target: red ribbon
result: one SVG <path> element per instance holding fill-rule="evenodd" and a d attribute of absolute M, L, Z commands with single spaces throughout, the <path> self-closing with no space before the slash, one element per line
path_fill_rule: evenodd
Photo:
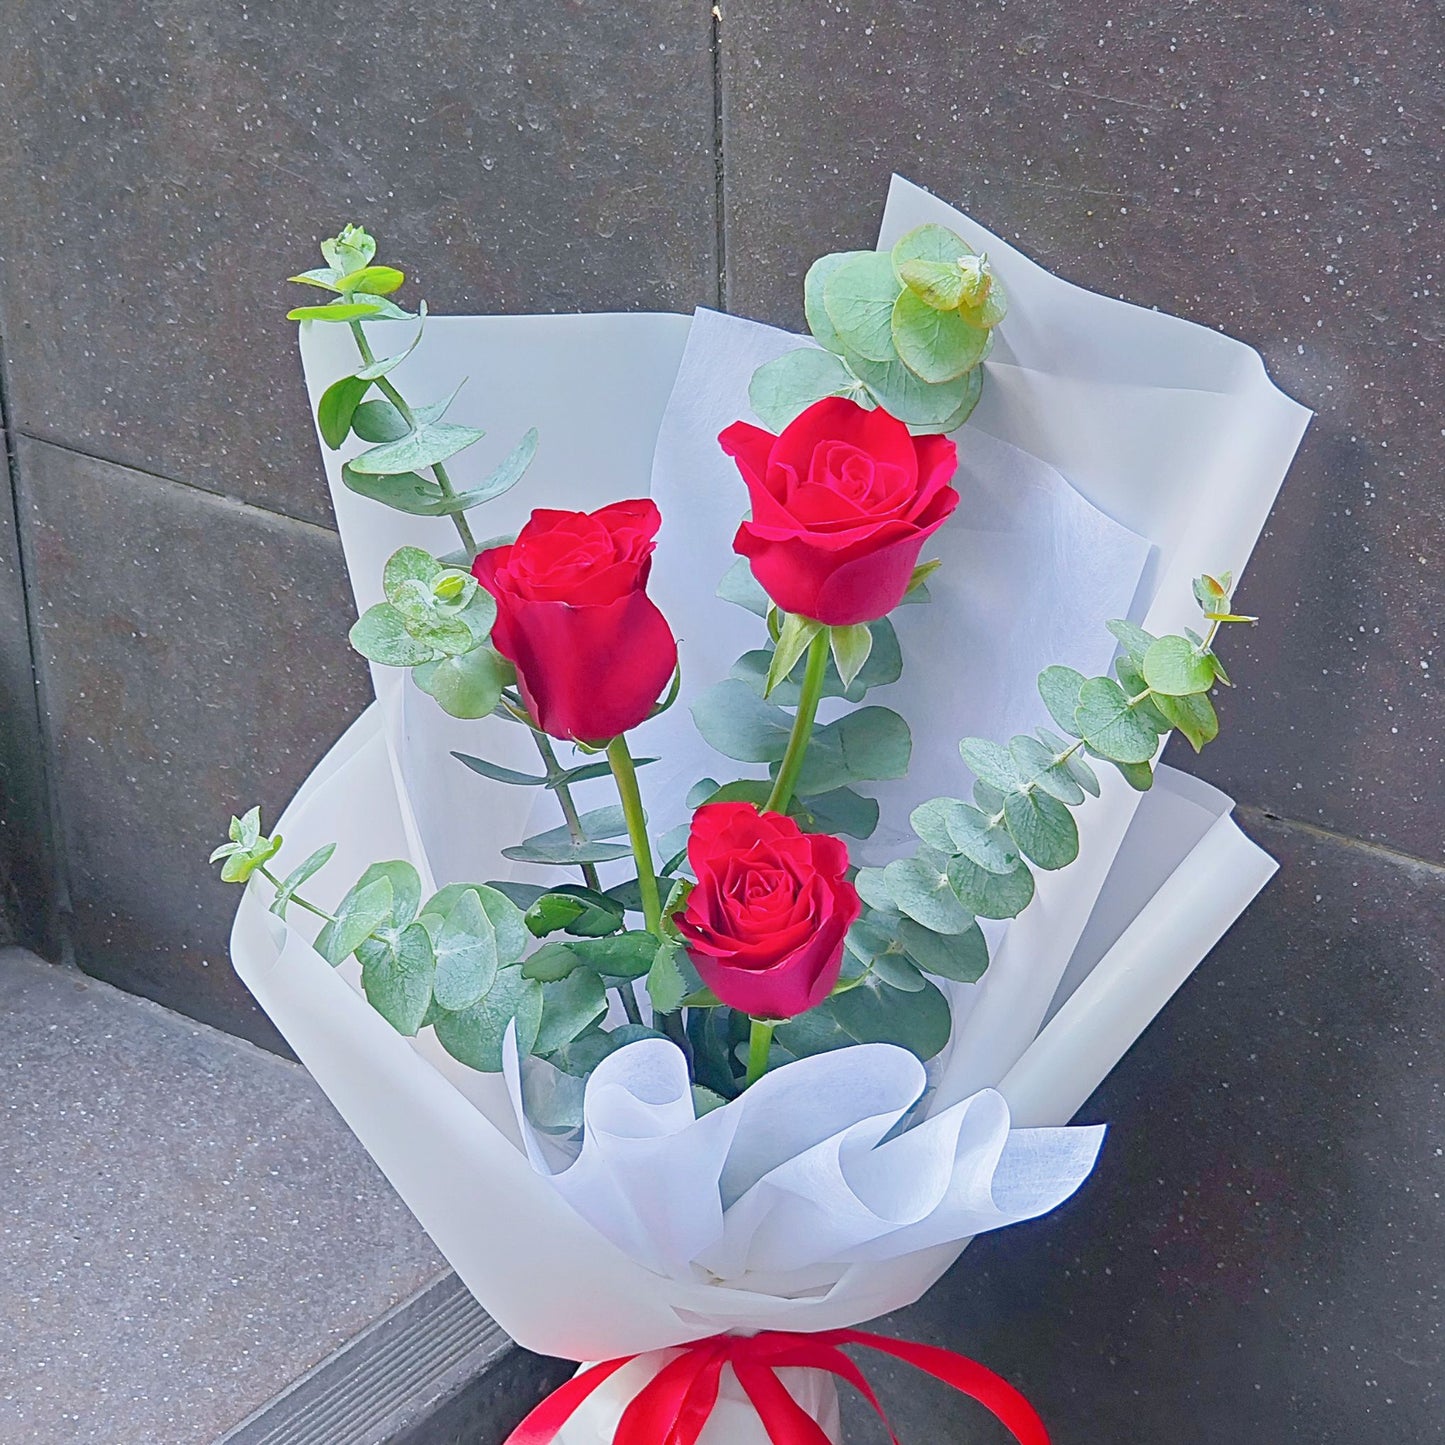
<path fill-rule="evenodd" d="M 813 1368 L 833 1373 L 858 1389 L 881 1419 L 894 1445 L 900 1444 L 882 1406 L 856 1364 L 839 1347 L 845 1345 L 864 1346 L 906 1362 L 978 1401 L 1006 1426 L 1019 1445 L 1049 1445 L 1049 1436 L 1040 1418 L 1025 1398 L 1002 1378 L 972 1360 L 938 1347 L 904 1342 L 856 1330 L 837 1330 L 811 1334 L 766 1332 L 751 1336 L 720 1335 L 688 1344 L 647 1382 L 623 1411 L 613 1445 L 694 1445 L 717 1401 L 722 1368 L 730 1366 L 755 1409 L 773 1445 L 829 1445 L 822 1427 L 795 1401 L 775 1372 L 781 1368 Z M 634 1355 L 589 1366 L 540 1403 L 510 1435 L 505 1445 L 549 1445 L 574 1413 L 609 1377 L 638 1356 Z"/>

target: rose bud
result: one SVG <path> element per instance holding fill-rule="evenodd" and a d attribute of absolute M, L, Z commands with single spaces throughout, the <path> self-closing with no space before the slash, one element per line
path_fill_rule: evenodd
<path fill-rule="evenodd" d="M 678 648 L 667 621 L 645 592 L 661 516 L 652 500 L 618 501 L 593 513 L 535 510 L 514 543 L 485 550 L 475 558 L 471 573 L 498 605 L 491 638 L 498 652 L 514 664 L 527 708 L 539 728 L 553 737 L 603 742 L 646 720 L 675 670 Z"/>
<path fill-rule="evenodd" d="M 725 1004 L 759 1018 L 787 1019 L 818 1005 L 830 994 L 840 974 L 845 935 L 862 910 L 858 893 L 845 876 L 849 856 L 844 842 L 831 836 L 803 833 L 790 817 L 760 811 L 746 802 L 702 805 L 693 816 L 687 852 L 697 880 L 684 910 L 673 917 L 703 982 Z"/>
<path fill-rule="evenodd" d="M 832 626 L 856 625 L 883 618 L 903 599 L 924 541 L 946 521 L 960 499 L 950 484 L 957 467 L 955 443 L 942 435 L 913 436 L 904 424 L 882 409 L 866 410 L 847 398 L 828 397 L 807 408 L 777 436 L 745 422 L 733 423 L 718 436 L 723 450 L 733 457 L 749 491 L 752 515 L 735 534 L 734 549 L 749 560 L 757 581 L 780 609 Z"/>

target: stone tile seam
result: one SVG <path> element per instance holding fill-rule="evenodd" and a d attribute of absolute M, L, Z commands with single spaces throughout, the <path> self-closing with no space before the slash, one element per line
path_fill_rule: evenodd
<path fill-rule="evenodd" d="M 716 296 L 718 311 L 727 311 L 727 220 L 726 197 L 726 157 L 724 127 L 723 31 L 724 16 L 720 0 L 710 5 L 710 53 L 713 109 L 712 118 L 712 142 L 714 165 L 714 186 L 716 274 Z"/>
<path fill-rule="evenodd" d="M 339 534 L 334 526 L 308 518 L 271 506 L 243 500 L 215 489 L 109 457 L 48 436 L 17 427 L 12 434 L 17 438 L 126 472 L 143 481 L 184 488 L 227 507 L 238 509 L 241 513 L 292 524 L 337 539 Z"/>
<path fill-rule="evenodd" d="M 1397 867 L 1423 871 L 1440 883 L 1445 884 L 1445 865 L 1418 856 L 1383 844 L 1363 839 L 1278 813 L 1262 806 L 1238 803 L 1234 810 L 1237 815 L 1262 820 L 1337 846 L 1366 853 L 1379 860 Z"/>
<path fill-rule="evenodd" d="M 54 895 L 50 898 L 36 901 L 47 946 L 56 948 L 63 963 L 74 963 L 75 955 L 67 850 L 64 845 L 65 834 L 46 694 L 46 682 L 41 661 L 40 632 L 26 530 L 22 523 L 22 486 L 19 441 L 21 434 L 9 410 L 10 363 L 4 335 L 0 333 L 0 446 L 5 450 L 5 478 L 13 520 L 31 683 L 31 692 L 39 745 L 42 796 L 44 800 L 46 838 L 42 841 L 49 854 L 46 872 Z"/>

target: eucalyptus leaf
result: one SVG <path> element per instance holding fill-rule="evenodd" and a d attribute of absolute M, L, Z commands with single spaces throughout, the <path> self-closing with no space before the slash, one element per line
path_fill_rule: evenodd
<path fill-rule="evenodd" d="M 382 318 L 386 315 L 386 306 L 379 298 L 362 301 L 339 301 L 323 305 L 307 305 L 288 310 L 287 319 L 295 321 L 319 321 L 333 323 Z"/>
<path fill-rule="evenodd" d="M 475 428 L 439 422 L 421 428 L 408 436 L 364 452 L 349 463 L 354 472 L 364 475 L 390 475 L 414 471 L 443 462 L 481 439 L 485 432 Z"/>
<path fill-rule="evenodd" d="M 900 287 L 890 256 L 881 252 L 858 252 L 830 270 L 823 283 L 823 297 L 826 314 L 848 355 L 875 362 L 887 362 L 895 358 L 892 330 L 893 309 Z"/>
<path fill-rule="evenodd" d="M 1156 696 L 1155 703 L 1164 718 L 1184 735 L 1196 753 L 1219 735 L 1219 720 L 1210 697 L 1205 692 L 1188 696 Z"/>
<path fill-rule="evenodd" d="M 1064 757 L 1063 766 L 1083 792 L 1096 797 L 1100 795 L 1100 787 L 1097 776 L 1085 758 L 1082 751 L 1068 741 L 1047 729 L 1039 727 L 1035 734 L 1054 757 Z"/>
<path fill-rule="evenodd" d="M 269 911 L 284 919 L 287 907 L 300 887 L 313 876 L 328 862 L 335 851 L 336 844 L 332 843 L 317 849 L 283 879 Z"/>
<path fill-rule="evenodd" d="M 561 826 L 530 837 L 520 845 L 503 849 L 502 856 L 516 861 L 569 865 L 584 862 L 601 862 L 629 856 L 631 851 L 629 844 L 616 844 L 600 841 L 622 835 L 628 830 L 621 807 L 611 806 L 584 813 L 579 820 L 583 834 L 581 842 L 573 840 L 568 826 Z"/>
<path fill-rule="evenodd" d="M 723 681 L 706 690 L 691 706 L 694 722 L 705 741 L 720 753 L 740 761 L 757 763 L 779 761 L 784 754 L 791 732 L 792 718 L 780 708 L 760 698 L 741 680 L 733 678 Z"/>
<path fill-rule="evenodd" d="M 387 666 L 412 667 L 435 660 L 440 655 L 437 648 L 414 637 L 407 628 L 404 617 L 394 605 L 382 601 L 367 609 L 349 631 L 349 640 L 357 652 L 372 661 Z"/>
<path fill-rule="evenodd" d="M 963 274 L 956 261 L 912 259 L 897 267 L 900 278 L 909 289 L 913 293 L 929 306 L 939 311 L 957 312 L 963 301 L 965 288 Z"/>
<path fill-rule="evenodd" d="M 360 402 L 370 387 L 369 381 L 353 375 L 344 377 L 330 385 L 322 395 L 317 408 L 317 424 L 324 441 L 332 450 L 340 447 L 352 428 L 354 415 Z"/>
<path fill-rule="evenodd" d="M 908 1049 L 925 1062 L 946 1047 L 953 1026 L 947 1001 L 935 985 L 925 979 L 923 988 L 910 992 L 888 986 L 872 976 L 865 983 L 825 1000 L 821 1005 L 780 1026 L 775 1037 L 781 1045 L 798 1058 L 859 1043 L 892 1043 Z"/>
<path fill-rule="evenodd" d="M 434 698 L 448 715 L 464 719 L 476 719 L 489 716 L 499 704 L 503 689 L 515 678 L 514 669 L 491 647 L 484 644 L 460 654 L 415 666 L 412 675 L 419 688 Z"/>
<path fill-rule="evenodd" d="M 839 353 L 843 350 L 843 342 L 828 315 L 824 299 L 824 290 L 828 279 L 840 266 L 859 256 L 870 253 L 854 251 L 827 254 L 814 261 L 806 273 L 804 283 L 804 308 L 809 330 L 821 346 L 832 352 Z"/>
<path fill-rule="evenodd" d="M 453 751 L 451 755 L 473 771 L 492 780 L 512 785 L 523 786 L 542 786 L 548 781 L 544 775 L 534 775 L 510 769 L 481 758 Z"/>
<path fill-rule="evenodd" d="M 1074 861 L 1079 851 L 1078 828 L 1068 806 L 1042 790 L 1035 788 L 1028 791 L 1012 791 L 1005 796 L 1005 817 L 1011 835 L 1024 855 L 1039 867 L 1054 871 Z"/>
<path fill-rule="evenodd" d="M 402 352 L 377 360 L 360 369 L 356 374 L 363 379 L 374 380 L 388 374 L 403 362 L 415 349 L 422 337 L 427 315 L 427 304 L 423 301 L 418 304 L 419 325 L 412 340 Z"/>
<path fill-rule="evenodd" d="M 1121 645 L 1129 659 L 1137 667 L 1142 667 L 1144 657 L 1157 639 L 1151 634 L 1135 624 L 1126 620 L 1116 619 L 1106 623 L 1107 628 Z"/>
<path fill-rule="evenodd" d="M 368 1001 L 399 1033 L 410 1037 L 418 1031 L 427 1015 L 432 999 L 436 962 L 429 933 L 421 923 L 416 922 L 393 928 L 381 928 L 355 949 L 361 964 L 361 983 Z"/>
<path fill-rule="evenodd" d="M 961 259 L 975 254 L 965 241 L 947 228 L 935 223 L 927 223 L 909 231 L 895 243 L 891 251 L 891 260 L 901 276 L 903 266 L 914 260 L 952 264 L 956 267 Z"/>
<path fill-rule="evenodd" d="M 948 867 L 949 879 L 963 907 L 978 917 L 1001 919 L 1015 917 L 1031 902 L 1035 891 L 1032 873 L 1022 861 L 1012 872 L 1005 874 L 990 872 L 962 855 L 951 860 Z"/>
<path fill-rule="evenodd" d="M 1151 645 L 1143 660 L 1142 670 L 1145 680 L 1155 692 L 1169 696 L 1185 696 L 1207 692 L 1215 683 L 1215 669 L 1206 649 L 1196 646 L 1184 637 L 1164 636 Z"/>
<path fill-rule="evenodd" d="M 882 912 L 897 912 L 898 908 L 884 870 L 864 867 L 858 870 L 854 879 L 854 885 L 861 899 L 869 908 Z"/>
<path fill-rule="evenodd" d="M 960 934 L 972 925 L 977 909 L 972 909 L 959 899 L 950 876 L 949 859 L 943 854 L 924 846 L 914 856 L 891 861 L 883 871 L 887 891 L 899 911 L 932 931 L 943 934 Z"/>
<path fill-rule="evenodd" d="M 1081 692 L 1085 679 L 1083 674 L 1072 668 L 1058 665 L 1046 668 L 1038 677 L 1039 692 L 1054 722 L 1071 737 L 1079 737 L 1075 721 Z"/>
<path fill-rule="evenodd" d="M 979 738 L 966 738 L 959 745 L 963 760 L 980 779 L 1006 792 L 1017 786 L 1021 780 L 1018 767 L 1009 749 L 990 740 Z"/>
<path fill-rule="evenodd" d="M 476 891 L 469 889 L 463 892 L 448 914 L 435 939 L 436 973 L 433 987 L 437 1005 L 449 1011 L 460 1011 L 477 1002 L 491 986 L 500 963 L 496 930 Z"/>
<path fill-rule="evenodd" d="M 972 368 L 963 377 L 964 387 L 963 394 L 956 409 L 939 423 L 926 425 L 912 424 L 909 429 L 913 434 L 952 434 L 965 424 L 980 399 L 983 382 L 984 368 L 980 365 Z M 910 594 L 905 596 L 904 602 L 927 600 L 927 588 L 920 588 L 921 596 Z"/>
<path fill-rule="evenodd" d="M 892 312 L 892 337 L 898 357 L 908 369 L 925 382 L 933 384 L 948 382 L 959 378 L 983 359 L 989 343 L 989 331 L 971 325 L 956 311 L 938 311 L 912 289 L 905 288 L 898 296 Z"/>
<path fill-rule="evenodd" d="M 876 800 L 845 787 L 815 796 L 795 796 L 789 811 L 807 831 L 835 835 L 842 834 L 859 839 L 870 838 L 878 825 L 881 810 Z"/>
<path fill-rule="evenodd" d="M 1006 812 L 1004 820 L 994 821 L 1000 811 L 1004 811 L 1002 800 L 999 807 L 989 814 L 971 804 L 962 804 L 948 816 L 948 831 L 953 843 L 951 851 L 962 855 L 987 871 L 1000 874 L 1011 874 L 1019 864 L 1019 851 L 1006 825 Z"/>
<path fill-rule="evenodd" d="M 412 427 L 390 400 L 379 398 L 358 405 L 351 419 L 351 428 L 361 440 L 373 443 L 381 443 L 399 440 L 410 434 Z"/>
<path fill-rule="evenodd" d="M 391 880 L 379 875 L 353 887 L 338 906 L 331 921 L 323 926 L 315 941 L 315 950 L 333 966 L 339 966 L 375 930 L 383 926 L 391 919 L 393 911 L 393 886 Z"/>
<path fill-rule="evenodd" d="M 1108 678 L 1089 678 L 1081 686 L 1079 703 L 1075 716 L 1075 727 L 1091 748 L 1112 761 L 1131 763 L 1146 763 L 1153 757 L 1158 745 L 1157 735 L 1154 729 L 1139 718 L 1119 684 Z"/>
<path fill-rule="evenodd" d="M 365 265 L 340 277 L 336 283 L 339 290 L 378 296 L 387 295 L 398 289 L 405 281 L 404 273 L 395 267 L 380 265 Z"/>
<path fill-rule="evenodd" d="M 720 599 L 739 606 L 761 618 L 766 617 L 772 604 L 766 593 L 756 579 L 746 558 L 739 557 L 734 561 L 717 586 L 716 594 Z"/>
<path fill-rule="evenodd" d="M 467 1010 L 444 1014 L 434 1025 L 437 1038 L 448 1053 L 467 1066 L 480 1071 L 496 1073 L 502 1070 L 503 1042 L 508 1025 L 516 1021 L 518 1053 L 523 1057 L 532 1052 L 540 1028 L 543 1004 L 543 989 L 540 983 L 525 976 L 520 968 L 505 968 L 500 970 L 486 995 Z"/>
<path fill-rule="evenodd" d="M 984 974 L 990 961 L 986 939 L 976 923 L 960 933 L 949 935 L 939 934 L 906 917 L 898 926 L 898 939 L 909 957 L 924 973 L 962 983 L 974 983 Z"/>
<path fill-rule="evenodd" d="M 607 1012 L 606 990 L 597 974 L 580 967 L 567 977 L 544 988 L 541 1017 L 532 1052 L 546 1056 L 571 1043 Z"/>
<path fill-rule="evenodd" d="M 940 383 L 929 383 L 922 380 L 898 360 L 878 362 L 851 357 L 850 364 L 860 380 L 864 382 L 879 404 L 897 418 L 913 427 L 934 431 L 957 429 L 959 412 L 966 415 L 977 395 L 980 380 L 975 374 L 976 368 L 952 380 Z"/>
<path fill-rule="evenodd" d="M 1065 763 L 1060 761 L 1060 753 L 1068 749 L 1052 750 L 1038 738 L 1019 734 L 1010 740 L 1009 751 L 1023 785 L 1037 787 L 1063 803 L 1076 806 L 1084 802 L 1085 790 L 1071 773 Z"/>
<path fill-rule="evenodd" d="M 856 710 L 815 731 L 797 781 L 797 792 L 808 795 L 822 794 L 855 782 L 900 778 L 906 774 L 911 754 L 911 735 L 906 721 L 893 710 L 871 705 Z"/>
<path fill-rule="evenodd" d="M 838 355 L 832 352 L 813 347 L 802 347 L 769 361 L 755 371 L 749 385 L 749 402 L 753 411 L 768 430 L 779 433 L 809 406 L 828 396 L 845 395 L 866 406 L 871 404 L 855 375 Z"/>

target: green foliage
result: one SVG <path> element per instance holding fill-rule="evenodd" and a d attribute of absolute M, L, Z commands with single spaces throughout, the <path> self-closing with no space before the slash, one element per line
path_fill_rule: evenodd
<path fill-rule="evenodd" d="M 515 679 L 514 669 L 490 646 L 490 631 L 496 615 L 495 601 L 467 572 L 447 567 L 419 548 L 403 547 L 390 557 L 382 577 L 385 600 L 370 607 L 350 629 L 350 642 L 363 656 L 380 665 L 412 668 L 415 682 L 450 714 L 462 718 L 481 718 L 495 711 L 504 691 Z"/>
<path fill-rule="evenodd" d="M 1226 584 L 1206 577 L 1194 584 L 1210 633 L 1156 638 L 1130 622 L 1110 622 L 1110 630 L 1121 646 L 1112 677 L 1087 678 L 1073 669 L 1056 665 L 1039 674 L 1039 692 L 1050 716 L 1067 737 L 1045 728 L 1013 737 L 1006 746 L 983 738 L 964 738 L 959 752 L 976 777 L 973 802 L 944 797 L 920 804 L 910 819 L 921 844 L 913 856 L 858 874 L 857 887 L 871 910 L 901 915 L 905 924 L 944 938 L 968 934 L 976 918 L 1009 919 L 1025 909 L 1035 893 L 1034 869 L 1053 870 L 1068 866 L 1079 854 L 1079 833 L 1071 810 L 1101 790 L 1088 757 L 1112 763 L 1133 788 L 1148 789 L 1162 738 L 1177 727 L 1197 750 L 1218 734 L 1218 720 L 1207 692 L 1224 677 L 1210 645 L 1219 626 L 1236 616 L 1228 610 Z M 925 972 L 940 973 L 937 951 L 917 948 L 913 960 Z"/>
<path fill-rule="evenodd" d="M 231 817 L 227 842 L 219 846 L 211 853 L 209 861 L 214 862 L 224 860 L 221 875 L 223 882 L 244 883 L 279 851 L 283 841 L 279 835 L 268 838 L 261 833 L 260 807 L 254 807 L 240 818 Z"/>
<path fill-rule="evenodd" d="M 982 365 L 1007 306 L 1003 288 L 986 259 L 944 227 L 926 224 L 900 239 L 890 252 L 858 251 L 824 255 L 809 268 L 804 285 L 805 311 L 810 331 L 822 350 L 802 349 L 787 353 L 757 369 L 750 387 L 750 403 L 764 424 L 777 432 L 813 402 L 830 395 L 846 396 L 867 407 L 881 406 L 919 432 L 950 432 L 963 424 L 979 398 Z"/>
<path fill-rule="evenodd" d="M 290 319 L 349 324 L 362 362 L 353 374 L 337 379 L 324 393 L 317 407 L 318 428 L 327 446 L 337 449 L 351 436 L 376 444 L 344 464 L 343 483 L 359 494 L 413 515 L 454 517 L 465 549 L 476 550 L 462 513 L 505 493 L 521 479 L 536 452 L 537 434 L 530 430 L 504 461 L 479 486 L 457 493 L 444 464 L 482 438 L 483 430 L 442 421 L 457 391 L 439 403 L 412 408 L 388 378 L 413 352 L 421 339 L 427 314 L 424 302 L 419 306 L 417 333 L 403 351 L 378 359 L 372 353 L 362 323 L 369 320 L 407 318 L 410 314 L 386 298 L 406 280 L 398 268 L 374 264 L 375 242 L 361 227 L 351 226 L 320 244 L 328 265 L 291 277 L 295 281 L 335 293 L 325 305 L 305 305 L 288 312 Z M 382 396 L 365 399 L 374 386 Z"/>
<path fill-rule="evenodd" d="M 581 838 L 573 838 L 570 826 L 564 825 L 530 837 L 521 844 L 502 849 L 503 856 L 511 860 L 539 864 L 562 865 L 603 862 L 630 856 L 630 845 L 602 841 L 626 835 L 626 820 L 620 807 L 610 806 L 583 813 L 579 819 Z"/>

